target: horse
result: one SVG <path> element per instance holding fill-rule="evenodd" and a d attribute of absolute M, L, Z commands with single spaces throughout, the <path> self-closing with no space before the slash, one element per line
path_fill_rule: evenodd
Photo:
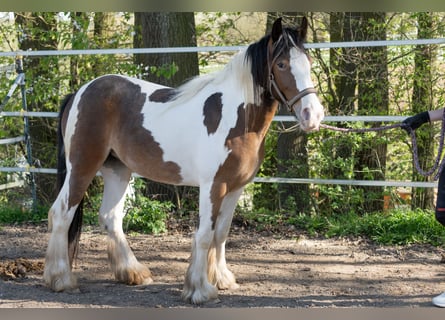
<path fill-rule="evenodd" d="M 77 280 L 72 271 L 72 263 L 77 253 L 82 221 L 82 201 L 89 185 L 99 172 L 104 182 L 103 197 L 99 213 L 99 221 L 107 236 L 109 262 L 116 280 L 131 285 L 146 285 L 153 282 L 150 270 L 139 262 L 130 248 L 122 228 L 126 195 L 132 174 L 137 174 L 150 180 L 177 185 L 199 186 L 199 226 L 193 236 L 190 260 L 185 276 L 182 297 L 187 303 L 200 304 L 217 298 L 219 290 L 239 288 L 235 277 L 226 264 L 225 245 L 237 202 L 246 184 L 253 180 L 264 158 L 265 137 L 280 103 L 285 105 L 296 117 L 302 130 L 309 132 L 317 130 L 324 116 L 324 110 L 311 79 L 311 61 L 304 47 L 308 25 L 305 17 L 298 26 L 284 26 L 280 17 L 273 24 L 271 32 L 238 52 L 222 70 L 190 79 L 176 89 L 122 75 L 110 74 L 99 77 L 87 83 L 65 98 L 60 109 L 58 133 L 58 167 L 60 190 L 48 213 L 49 240 L 46 252 L 43 278 L 46 285 L 55 292 L 77 290 Z"/>

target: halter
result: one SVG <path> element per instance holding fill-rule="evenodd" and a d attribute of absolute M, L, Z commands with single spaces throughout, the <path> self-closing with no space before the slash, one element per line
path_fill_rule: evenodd
<path fill-rule="evenodd" d="M 300 100 L 305 96 L 312 93 L 316 94 L 317 92 L 315 88 L 309 87 L 301 91 L 291 99 L 287 99 L 276 83 L 274 75 L 272 71 L 272 67 L 277 58 L 279 57 L 282 52 L 283 48 L 281 48 L 279 52 L 274 57 L 270 63 L 268 60 L 269 74 L 269 90 L 272 94 L 272 86 L 275 90 L 280 100 L 284 105 L 286 105 L 289 111 L 292 112 L 292 106 Z M 293 47 L 297 48 L 297 46 L 291 37 L 287 37 L 290 41 Z M 283 35 L 281 35 L 274 45 L 274 49 L 283 37 Z"/>

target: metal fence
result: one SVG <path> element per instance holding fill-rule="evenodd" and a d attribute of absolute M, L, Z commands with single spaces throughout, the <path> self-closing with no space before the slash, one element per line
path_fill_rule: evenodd
<path fill-rule="evenodd" d="M 246 47 L 244 46 L 228 46 L 220 47 L 216 46 L 214 47 L 184 47 L 162 48 L 122 49 L 71 50 L 52 50 L 9 52 L 0 52 L 0 57 L 44 56 L 68 56 L 72 55 L 123 54 L 131 55 L 138 54 L 163 53 L 200 52 L 223 52 L 238 51 Z M 54 174 L 58 171 L 53 168 L 37 168 L 32 165 L 31 145 L 29 142 L 26 124 L 30 117 L 48 117 L 53 118 L 58 117 L 58 113 L 54 112 L 30 112 L 26 110 L 26 96 L 22 91 L 23 109 L 17 112 L 5 112 L 0 110 L 0 117 L 23 117 L 24 121 L 24 135 L 19 137 L 4 139 L 0 140 L 0 144 L 7 144 L 25 141 L 28 147 L 27 151 L 28 165 L 21 167 L 0 167 L 0 172 L 23 172 L 43 174 Z M 298 178 L 266 177 L 255 177 L 254 182 L 269 183 L 289 183 L 312 184 L 332 184 L 366 186 L 405 187 L 427 187 L 425 188 L 437 187 L 437 182 L 391 181 L 350 180 L 336 179 Z M 312 49 L 322 49 L 356 47 L 395 46 L 440 45 L 445 44 L 445 38 L 438 39 L 397 40 L 381 41 L 339 42 L 325 43 L 307 43 L 305 48 Z M 352 122 L 356 121 L 377 122 L 388 122 L 401 121 L 406 118 L 402 116 L 326 116 L 324 122 Z M 287 121 L 295 122 L 295 117 L 291 116 L 275 116 L 274 121 L 286 122 Z M 16 80 L 13 85 L 17 87 L 22 79 Z M 12 86 L 6 97 L 10 96 L 14 90 Z"/>

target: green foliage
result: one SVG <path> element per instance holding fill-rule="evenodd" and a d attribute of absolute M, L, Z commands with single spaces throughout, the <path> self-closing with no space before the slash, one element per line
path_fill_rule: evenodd
<path fill-rule="evenodd" d="M 384 215 L 379 218 L 372 215 L 366 215 L 365 223 L 368 227 L 368 236 L 373 240 L 379 243 L 386 244 L 400 244 L 429 243 L 435 245 L 440 245 L 445 243 L 445 228 L 435 220 L 434 213 L 431 211 L 416 210 L 412 211 L 397 210 L 390 213 L 388 216 Z"/>
<path fill-rule="evenodd" d="M 167 232 L 166 222 L 168 215 L 174 207 L 172 203 L 167 201 L 163 202 L 156 200 L 152 200 L 142 195 L 141 190 L 144 186 L 144 183 L 142 179 L 134 179 L 134 187 L 135 191 L 133 196 L 128 198 L 126 205 L 127 209 L 127 213 L 124 219 L 124 224 L 127 230 L 131 230 L 146 233 L 153 233 L 155 234 Z"/>
<path fill-rule="evenodd" d="M 301 232 L 305 232 L 310 236 L 317 237 L 322 236 L 327 238 L 338 237 L 364 237 L 378 244 L 387 245 L 429 244 L 437 246 L 445 244 L 445 228 L 439 223 L 436 220 L 433 212 L 428 210 L 416 210 L 396 209 L 387 212 L 359 215 L 352 212 L 330 216 L 324 216 L 316 214 L 305 214 L 303 213 L 287 217 L 281 213 L 261 209 L 256 211 L 249 211 L 238 213 L 238 220 L 243 220 L 243 225 L 253 226 L 257 231 L 275 229 L 278 233 L 281 230 L 288 230 L 289 226 L 293 226 Z"/>
<path fill-rule="evenodd" d="M 195 27 L 198 46 L 222 46 L 245 45 L 257 40 L 258 36 L 252 37 L 248 34 L 244 34 L 237 26 L 237 21 L 240 20 L 242 15 L 238 12 L 203 12 L 195 14 L 196 25 Z M 201 52 L 199 55 L 199 63 L 201 67 L 207 67 L 211 68 L 220 67 L 221 63 L 225 63 L 233 56 L 233 52 L 226 53 L 216 52 Z"/>
<path fill-rule="evenodd" d="M 16 205 L 6 206 L 4 205 L 0 207 L 0 225 L 22 224 L 25 223 L 39 223 L 47 219 L 48 207 L 38 207 L 33 210 Z"/>
<path fill-rule="evenodd" d="M 178 66 L 174 62 L 171 64 L 166 64 L 159 66 L 150 66 L 150 73 L 156 75 L 156 77 L 162 77 L 166 79 L 170 79 L 178 70 Z"/>
<path fill-rule="evenodd" d="M 418 243 L 437 245 L 441 245 L 445 243 L 445 228 L 435 220 L 434 214 L 430 211 L 416 210 L 415 211 L 398 209 L 388 212 L 359 215 L 352 213 L 327 217 L 301 215 L 294 219 L 293 223 L 298 226 L 306 230 L 313 235 L 323 235 L 326 237 L 366 237 L 378 244 L 391 245 L 404 245 Z"/>
<path fill-rule="evenodd" d="M 260 184 L 253 184 L 251 189 L 253 193 L 253 204 L 256 209 L 278 210 L 279 206 L 278 201 L 278 184 L 274 183 L 262 183 Z M 277 176 L 277 165 L 276 148 L 278 136 L 274 131 L 277 127 L 276 123 L 272 123 L 270 131 L 266 136 L 265 141 L 265 158 L 257 174 L 258 177 L 272 177 Z"/>
<path fill-rule="evenodd" d="M 154 200 L 144 196 L 142 191 L 145 187 L 143 179 L 134 179 L 134 185 L 133 183 L 134 193 L 127 196 L 125 207 L 126 213 L 123 223 L 124 231 L 131 231 L 156 234 L 166 232 L 167 228 L 166 224 L 169 214 L 173 210 L 174 206 L 171 202 Z M 84 216 L 83 220 L 85 225 L 98 225 L 98 213 L 101 205 L 102 197 L 102 184 L 98 183 L 97 188 L 92 192 L 88 192 L 85 198 L 84 205 Z"/>
<path fill-rule="evenodd" d="M 264 208 L 261 208 L 257 210 L 245 210 L 237 213 L 238 219 L 242 220 L 243 224 L 247 224 L 254 227 L 257 230 L 263 230 L 268 229 L 282 225 L 284 219 L 283 215 L 275 211 L 271 211 Z"/>
<path fill-rule="evenodd" d="M 83 208 L 83 223 L 86 225 L 95 226 L 99 225 L 98 217 L 98 213 L 101 205 L 102 197 L 102 190 L 95 190 L 98 192 L 91 192 L 90 188 L 84 198 Z"/>
<path fill-rule="evenodd" d="M 142 196 L 136 196 L 136 198 L 131 201 L 131 208 L 128 209 L 127 214 L 124 219 L 124 223 L 127 231 L 130 230 L 145 233 L 150 233 L 157 234 L 167 232 L 166 221 L 168 217 L 168 213 L 172 210 L 173 204 L 150 199 Z"/>

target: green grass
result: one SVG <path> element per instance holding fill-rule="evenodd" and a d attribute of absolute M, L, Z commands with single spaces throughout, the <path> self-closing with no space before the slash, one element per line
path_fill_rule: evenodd
<path fill-rule="evenodd" d="M 417 210 L 413 211 L 404 209 L 398 209 L 387 212 L 359 215 L 352 213 L 342 215 L 326 216 L 312 214 L 301 214 L 285 218 L 282 214 L 274 214 L 262 212 L 262 211 L 257 214 L 251 212 L 243 215 L 243 219 L 259 230 L 266 229 L 276 229 L 279 233 L 280 226 L 294 225 L 298 231 L 305 232 L 310 236 L 322 236 L 327 238 L 338 237 L 362 237 L 367 238 L 378 244 L 389 245 L 430 244 L 436 246 L 445 244 L 445 227 L 436 221 L 434 216 L 434 212 L 427 210 Z"/>
<path fill-rule="evenodd" d="M 278 233 L 282 230 L 286 230 L 290 226 L 294 226 L 297 232 L 304 232 L 311 236 L 322 236 L 327 238 L 336 237 L 360 237 L 367 238 L 378 244 L 391 245 L 426 244 L 437 246 L 445 244 L 445 227 L 436 221 L 433 211 L 427 210 L 418 210 L 396 209 L 388 212 L 359 215 L 353 213 L 331 216 L 326 216 L 311 214 L 301 214 L 290 216 L 281 213 L 269 212 L 265 210 L 237 213 L 236 220 L 242 219 L 246 224 L 258 230 L 273 229 Z M 148 202 L 143 198 L 135 202 L 132 211 L 126 216 L 124 228 L 128 231 L 135 231 L 149 233 L 161 233 L 166 231 L 166 220 L 168 213 L 172 209 L 171 204 L 161 204 L 152 201 Z M 43 207 L 32 210 L 25 210 L 19 207 L 9 207 L 5 206 L 0 209 L 0 226 L 4 225 L 46 222 L 48 208 Z M 93 214 L 87 210 L 84 217 L 84 225 L 97 224 L 97 213 Z"/>
<path fill-rule="evenodd" d="M 409 210 L 394 210 L 387 213 L 382 213 L 366 214 L 361 217 L 356 215 L 351 214 L 347 216 L 329 220 L 325 235 L 329 237 L 336 236 L 364 236 L 379 244 L 394 245 L 402 245 L 420 243 L 426 243 L 438 246 L 445 243 L 445 228 L 435 220 L 434 213 L 430 211 L 417 210 L 413 211 Z"/>

